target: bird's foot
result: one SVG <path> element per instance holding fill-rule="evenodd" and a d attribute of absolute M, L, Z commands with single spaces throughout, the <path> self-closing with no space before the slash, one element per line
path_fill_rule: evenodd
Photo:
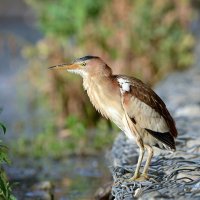
<path fill-rule="evenodd" d="M 140 177 L 140 173 L 136 174 L 134 174 L 134 176 L 126 180 L 127 182 L 131 182 L 138 181 L 136 180 Z"/>
<path fill-rule="evenodd" d="M 141 174 L 135 175 L 132 177 L 126 180 L 128 182 L 132 182 L 136 181 L 140 182 L 145 181 L 149 179 L 149 176 L 145 173 L 146 174 Z"/>
<path fill-rule="evenodd" d="M 138 177 L 136 181 L 144 181 L 149 180 L 149 176 L 145 173 L 144 173 L 139 176 L 141 177 Z"/>

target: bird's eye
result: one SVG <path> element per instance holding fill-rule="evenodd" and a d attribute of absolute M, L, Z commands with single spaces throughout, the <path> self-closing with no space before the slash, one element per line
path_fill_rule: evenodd
<path fill-rule="evenodd" d="M 80 65 L 85 66 L 86 66 L 86 63 L 84 62 Z"/>

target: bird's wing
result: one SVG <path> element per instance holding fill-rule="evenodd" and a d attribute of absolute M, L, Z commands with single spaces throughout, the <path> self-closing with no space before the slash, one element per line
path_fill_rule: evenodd
<path fill-rule="evenodd" d="M 172 141 L 174 139 L 172 138 L 177 136 L 177 132 L 174 121 L 167 109 L 164 103 L 160 98 L 151 88 L 146 85 L 141 81 L 135 78 L 131 78 L 126 76 L 116 76 L 117 80 L 120 86 L 122 104 L 124 109 L 130 118 L 132 119 L 133 123 L 138 123 L 140 127 L 145 129 L 151 134 L 158 139 L 163 140 L 163 138 L 158 138 L 163 136 L 161 133 L 169 133 L 169 138 L 170 136 Z"/>

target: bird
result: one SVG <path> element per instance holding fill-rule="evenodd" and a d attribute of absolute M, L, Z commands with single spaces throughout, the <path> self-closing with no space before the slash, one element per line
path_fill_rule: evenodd
<path fill-rule="evenodd" d="M 178 134 L 175 123 L 165 104 L 159 96 L 146 84 L 137 78 L 124 75 L 116 75 L 112 73 L 112 70 L 99 56 L 88 55 L 83 57 L 75 59 L 71 64 L 61 64 L 49 67 L 49 69 L 56 70 L 63 70 L 80 75 L 83 79 L 83 86 L 87 93 L 91 102 L 97 111 L 102 114 L 105 118 L 109 119 L 113 122 L 124 132 L 127 137 L 138 145 L 139 149 L 139 155 L 134 174 L 128 181 L 143 181 L 149 179 L 148 171 L 154 152 L 154 147 L 166 150 L 172 151 L 172 152 L 176 150 L 175 139 Z M 142 173 L 140 171 L 145 151 L 147 152 L 147 158 Z"/>

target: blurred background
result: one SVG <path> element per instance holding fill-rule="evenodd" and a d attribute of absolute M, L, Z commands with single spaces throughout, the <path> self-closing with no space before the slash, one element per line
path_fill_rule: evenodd
<path fill-rule="evenodd" d="M 73 59 L 87 55 L 96 55 L 102 57 L 112 69 L 114 73 L 127 74 L 141 79 L 152 87 L 167 76 L 170 72 L 184 70 L 193 64 L 195 39 L 191 32 L 191 26 L 195 27 L 194 20 L 197 16 L 193 7 L 198 7 L 198 1 L 180 0 L 125 0 L 121 1 L 113 0 L 62 0 L 58 1 L 52 0 L 1 0 L 0 15 L 0 120 L 7 128 L 7 134 L 1 137 L 9 148 L 9 156 L 11 160 L 11 165 L 5 167 L 9 180 L 18 183 L 12 187 L 14 195 L 20 199 L 36 199 L 36 195 L 49 195 L 40 189 L 45 186 L 52 187 L 54 199 L 92 199 L 97 188 L 111 180 L 111 177 L 104 158 L 107 150 L 111 148 L 113 141 L 119 131 L 115 125 L 104 119 L 95 111 L 82 87 L 82 81 L 80 77 L 72 74 L 48 71 L 49 66 L 64 63 L 70 63 Z"/>

